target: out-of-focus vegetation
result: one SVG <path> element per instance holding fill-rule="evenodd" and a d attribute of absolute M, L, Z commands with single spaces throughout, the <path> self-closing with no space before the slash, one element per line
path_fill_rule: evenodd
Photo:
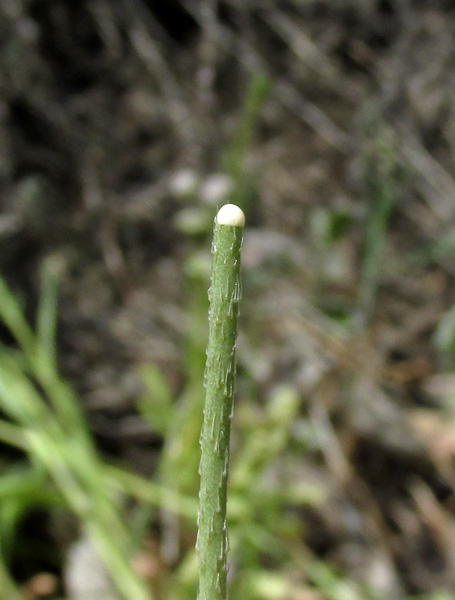
<path fill-rule="evenodd" d="M 455 111 L 453 102 L 455 15 L 451 2 L 384 0 L 282 0 L 102 0 L 61 3 L 56 0 L 0 0 L 0 597 L 6 600 L 111 598 L 184 600 L 196 597 L 197 563 L 195 551 L 200 430 L 202 414 L 212 219 L 221 203 L 234 200 L 248 213 L 243 257 L 243 295 L 228 513 L 230 522 L 230 597 L 264 600 L 449 599 L 453 595 L 455 550 L 454 393 L 455 386 L 454 155 Z"/>

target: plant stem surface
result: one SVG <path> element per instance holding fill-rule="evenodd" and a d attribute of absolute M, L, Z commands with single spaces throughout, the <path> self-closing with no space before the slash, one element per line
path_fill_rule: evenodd
<path fill-rule="evenodd" d="M 240 278 L 240 256 L 244 219 L 242 211 L 234 205 L 226 205 L 219 210 L 215 224 L 212 249 L 213 259 L 211 287 L 209 291 L 210 306 L 209 319 L 210 325 L 205 378 L 206 396 L 201 442 L 200 485 L 200 506 L 198 518 L 198 540 L 197 545 L 199 564 L 199 600 L 225 600 L 227 596 L 226 582 L 228 545 L 226 523 L 227 486 L 229 463 L 229 446 L 235 374 L 235 347 L 237 335 L 238 307 L 241 293 Z"/>

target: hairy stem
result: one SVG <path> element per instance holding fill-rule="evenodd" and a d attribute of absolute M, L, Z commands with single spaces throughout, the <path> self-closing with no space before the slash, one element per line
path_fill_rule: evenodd
<path fill-rule="evenodd" d="M 244 221 L 244 214 L 237 206 L 228 204 L 221 208 L 216 218 L 212 248 L 213 260 L 211 287 L 209 291 L 210 305 L 209 319 L 210 325 L 205 379 L 206 397 L 201 441 L 200 486 L 200 504 L 198 520 L 199 595 L 199 600 L 225 600 L 227 596 L 226 584 L 227 566 L 227 545 L 226 514 L 229 447 L 235 372 L 235 346 L 237 334 L 238 307 L 240 296 L 240 254 Z"/>

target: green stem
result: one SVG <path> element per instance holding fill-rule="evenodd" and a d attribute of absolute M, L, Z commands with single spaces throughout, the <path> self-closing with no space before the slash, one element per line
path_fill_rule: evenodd
<path fill-rule="evenodd" d="M 213 260 L 211 288 L 209 292 L 210 306 L 209 318 L 210 324 L 206 369 L 206 397 L 201 441 L 200 486 L 200 504 L 198 522 L 199 600 L 226 600 L 227 548 L 226 512 L 229 457 L 229 446 L 235 372 L 235 346 L 237 334 L 238 306 L 240 295 L 240 253 L 244 220 L 244 215 L 237 206 L 228 204 L 221 208 L 216 218 L 212 248 Z"/>

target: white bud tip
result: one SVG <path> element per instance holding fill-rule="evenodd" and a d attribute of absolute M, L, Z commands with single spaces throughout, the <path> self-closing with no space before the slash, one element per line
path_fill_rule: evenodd
<path fill-rule="evenodd" d="M 239 227 L 244 227 L 245 221 L 245 216 L 242 210 L 237 206 L 233 204 L 226 204 L 220 208 L 216 218 L 218 224 L 221 225 Z"/>

